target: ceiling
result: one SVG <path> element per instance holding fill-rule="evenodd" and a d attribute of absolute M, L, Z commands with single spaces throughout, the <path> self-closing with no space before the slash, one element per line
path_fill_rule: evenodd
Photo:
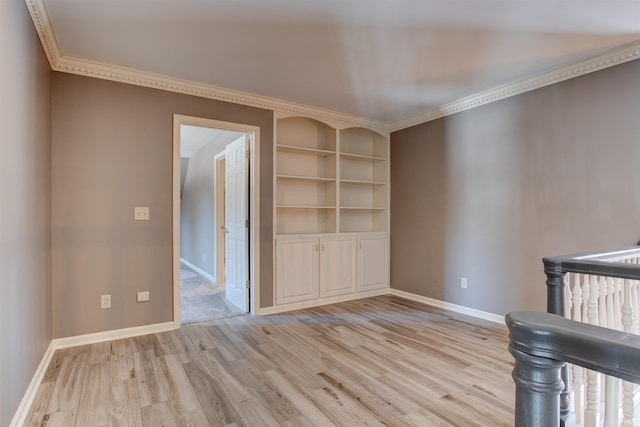
<path fill-rule="evenodd" d="M 392 123 L 492 88 L 597 56 L 615 47 L 640 40 L 640 0 L 256 0 L 43 0 L 46 4 L 49 18 L 61 55 L 249 93 L 349 114 L 385 123 Z"/>

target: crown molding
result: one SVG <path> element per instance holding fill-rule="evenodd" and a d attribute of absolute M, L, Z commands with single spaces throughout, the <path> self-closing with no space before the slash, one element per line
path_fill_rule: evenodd
<path fill-rule="evenodd" d="M 348 125 L 366 127 L 385 133 L 397 131 L 517 95 L 640 58 L 640 40 L 612 49 L 606 53 L 593 58 L 493 88 L 426 111 L 392 123 L 385 123 L 334 111 L 240 91 L 140 71 L 131 69 L 64 56 L 59 47 L 46 5 L 45 0 L 25 0 L 28 9 L 52 70 L 163 90 L 167 91 L 260 108 L 293 115 L 300 115 L 327 121 L 334 121 Z"/>
<path fill-rule="evenodd" d="M 26 5 L 31 17 L 43 48 L 50 65 L 52 69 L 55 69 L 58 59 L 62 56 L 59 47 L 51 21 L 47 6 L 43 0 L 25 0 Z"/>
<path fill-rule="evenodd" d="M 61 53 L 49 14 L 44 0 L 25 0 L 41 42 L 52 69 L 56 71 L 113 81 L 189 95 L 265 109 L 295 115 L 300 115 L 323 120 L 334 121 L 352 126 L 361 126 L 377 130 L 383 133 L 389 134 L 389 124 L 357 116 L 305 105 L 278 99 L 191 81 L 184 80 L 122 67 L 65 56 Z"/>
<path fill-rule="evenodd" d="M 519 80 L 485 91 L 478 93 L 410 117 L 390 124 L 390 130 L 393 132 L 424 123 L 510 97 L 547 86 L 634 60 L 640 59 L 640 40 L 613 49 L 596 57 L 527 78 Z"/>

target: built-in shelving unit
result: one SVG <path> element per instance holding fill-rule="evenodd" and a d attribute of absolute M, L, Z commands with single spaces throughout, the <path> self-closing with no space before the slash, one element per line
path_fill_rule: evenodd
<path fill-rule="evenodd" d="M 385 137 L 368 129 L 356 128 L 348 128 L 340 131 L 340 232 L 380 232 L 387 231 L 387 172 L 388 166 L 387 161 L 388 143 Z"/>
<path fill-rule="evenodd" d="M 282 118 L 277 122 L 276 157 L 276 234 L 335 233 L 336 227 L 336 130 L 326 124 L 310 119 L 298 117 Z"/>
<path fill-rule="evenodd" d="M 274 223 L 275 229 L 274 302 L 281 310 L 308 307 L 319 304 L 380 294 L 388 290 L 388 201 L 388 137 L 366 128 L 347 128 L 304 117 L 293 117 L 277 114 L 275 121 L 274 176 Z"/>

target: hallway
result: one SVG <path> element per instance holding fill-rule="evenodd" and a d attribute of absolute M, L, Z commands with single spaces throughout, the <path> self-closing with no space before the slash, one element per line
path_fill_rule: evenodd
<path fill-rule="evenodd" d="M 181 281 L 180 301 L 181 307 L 180 312 L 181 324 L 187 324 L 227 318 L 246 314 L 239 309 L 231 304 L 225 297 L 225 284 L 212 282 L 181 262 L 181 269 L 180 273 Z"/>

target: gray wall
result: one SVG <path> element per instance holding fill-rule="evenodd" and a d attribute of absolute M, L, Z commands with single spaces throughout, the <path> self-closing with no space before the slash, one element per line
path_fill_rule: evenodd
<path fill-rule="evenodd" d="M 0 1 L 0 58 L 4 58 L 0 71 L 0 273 L 0 425 L 8 426 L 51 340 L 51 229 L 50 225 L 51 193 L 50 83 L 51 72 L 24 3 L 19 1 Z"/>
<path fill-rule="evenodd" d="M 498 314 L 517 309 L 545 310 L 546 302 L 542 257 L 635 245 L 640 235 L 640 185 L 638 163 L 640 159 L 640 61 L 635 61 L 397 132 L 391 134 L 391 283 L 393 288 Z M 468 289 L 462 290 L 459 283 L 462 276 L 469 278 Z"/>
<path fill-rule="evenodd" d="M 189 162 L 189 158 L 181 157 L 180 160 L 180 177 L 181 181 L 180 188 L 180 194 L 182 198 L 182 193 L 184 189 L 184 184 L 186 180 L 186 177 L 188 169 Z"/>
<path fill-rule="evenodd" d="M 172 129 L 173 113 L 260 126 L 261 132 L 261 278 L 261 307 L 272 305 L 272 140 L 273 112 L 265 110 L 102 80 L 66 74 L 53 73 L 53 181 L 52 225 L 53 251 L 53 334 L 55 338 L 156 323 L 172 321 L 172 267 L 171 263 L 172 201 Z M 150 221 L 133 221 L 133 206 L 150 206 Z M 112 309 L 99 309 L 100 294 L 112 294 Z M 135 303 L 135 292 L 149 289 L 151 298 L 148 303 Z"/>
<path fill-rule="evenodd" d="M 214 157 L 221 151 L 214 142 L 205 146 L 192 155 L 189 160 L 189 165 L 181 202 L 181 257 L 213 276 L 218 280 L 215 269 L 216 261 L 216 235 L 217 231 L 215 222 L 216 208 L 216 201 L 214 163 Z"/>

